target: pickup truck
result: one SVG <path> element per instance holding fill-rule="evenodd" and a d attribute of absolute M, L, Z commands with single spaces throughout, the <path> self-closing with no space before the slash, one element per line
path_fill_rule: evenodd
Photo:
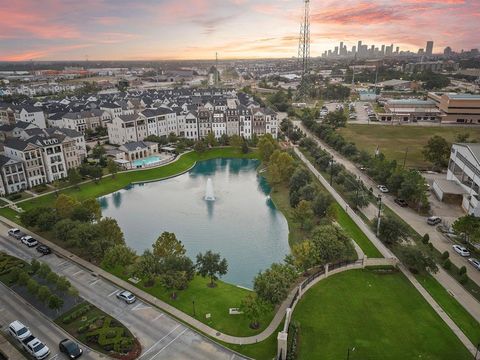
<path fill-rule="evenodd" d="M 50 352 L 49 348 L 38 339 L 32 335 L 30 335 L 30 336 L 23 340 L 22 341 L 22 345 L 25 350 L 32 356 L 37 360 L 41 360 L 46 358 L 50 353 Z"/>

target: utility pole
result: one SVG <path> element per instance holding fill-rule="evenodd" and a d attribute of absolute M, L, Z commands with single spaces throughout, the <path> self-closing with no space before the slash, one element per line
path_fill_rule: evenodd
<path fill-rule="evenodd" d="M 333 186 L 333 171 L 334 159 L 333 155 L 331 155 L 330 168 L 330 186 Z"/>
<path fill-rule="evenodd" d="M 381 214 L 382 201 L 382 197 L 381 194 L 379 194 L 377 199 L 378 201 L 378 207 L 377 224 L 377 231 L 376 233 L 377 237 L 379 236 L 380 232 Z"/>
<path fill-rule="evenodd" d="M 407 156 L 408 155 L 409 147 L 407 147 L 405 153 L 403 164 L 403 168 L 405 168 L 406 164 Z"/>

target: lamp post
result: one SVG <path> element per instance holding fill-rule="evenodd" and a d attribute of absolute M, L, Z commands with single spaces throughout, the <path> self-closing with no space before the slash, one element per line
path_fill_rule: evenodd
<path fill-rule="evenodd" d="M 333 166 L 335 162 L 334 159 L 333 155 L 331 155 L 330 166 L 330 186 L 333 186 Z"/>
<path fill-rule="evenodd" d="M 381 214 L 382 198 L 381 194 L 380 193 L 377 198 L 378 202 L 378 207 L 377 224 L 377 230 L 376 234 L 378 238 L 380 231 Z"/>
<path fill-rule="evenodd" d="M 356 348 L 354 346 L 353 348 L 349 349 L 351 348 L 348 348 L 347 353 L 347 360 L 351 359 L 350 358 L 350 352 L 354 353 L 352 352 L 354 352 Z"/>
<path fill-rule="evenodd" d="M 477 360 L 480 349 L 480 342 L 477 346 L 475 355 L 474 360 Z"/>
<path fill-rule="evenodd" d="M 196 316 L 195 306 L 195 302 L 193 299 L 192 301 L 193 309 L 193 314 L 195 318 Z"/>

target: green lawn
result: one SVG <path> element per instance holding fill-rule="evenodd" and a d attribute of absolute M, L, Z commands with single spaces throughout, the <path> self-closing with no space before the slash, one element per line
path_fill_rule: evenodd
<path fill-rule="evenodd" d="M 273 308 L 264 315 L 260 321 L 260 328 L 256 330 L 249 328 L 249 320 L 243 315 L 229 315 L 229 308 L 239 307 L 241 300 L 251 292 L 245 289 L 220 281 L 217 282 L 218 287 L 212 288 L 208 287 L 209 279 L 205 279 L 197 275 L 186 290 L 177 292 L 177 300 L 171 300 L 171 291 L 166 290 L 157 280 L 153 287 L 145 287 L 141 283 L 136 285 L 141 289 L 179 309 L 189 315 L 193 317 L 193 300 L 195 303 L 195 317 L 200 321 L 219 331 L 230 335 L 239 336 L 249 336 L 257 334 L 267 327 L 273 318 L 274 314 Z M 119 267 L 114 269 L 106 269 L 115 275 L 126 280 L 128 279 Z M 210 320 L 206 318 L 206 314 L 211 314 Z"/>
<path fill-rule="evenodd" d="M 480 343 L 480 325 L 463 307 L 455 298 L 451 295 L 430 275 L 416 275 L 417 279 L 436 301 L 471 341 L 474 345 Z"/>
<path fill-rule="evenodd" d="M 378 250 L 363 232 L 355 223 L 345 211 L 338 203 L 335 203 L 334 206 L 336 213 L 336 219 L 337 221 L 351 238 L 353 238 L 366 255 L 370 258 L 379 258 L 383 257 L 379 250 Z"/>
<path fill-rule="evenodd" d="M 97 185 L 93 182 L 81 185 L 79 189 L 73 188 L 62 190 L 60 192 L 68 195 L 73 196 L 79 200 L 84 200 L 88 198 L 94 198 L 111 193 L 122 188 L 134 182 L 148 181 L 160 179 L 176 175 L 187 170 L 194 165 L 196 161 L 205 160 L 216 158 L 255 158 L 258 156 L 256 152 L 251 152 L 247 154 L 242 154 L 239 148 L 227 147 L 225 148 L 216 148 L 208 150 L 203 153 L 192 152 L 182 155 L 176 162 L 160 167 L 147 170 L 118 173 L 115 178 L 111 177 L 104 178 Z M 56 197 L 55 194 L 51 194 L 20 203 L 19 206 L 24 209 L 28 209 L 39 206 L 47 206 L 52 204 Z M 8 217 L 9 213 L 2 210 L 1 209 L 0 214 Z"/>
<path fill-rule="evenodd" d="M 349 347 L 356 350 L 351 354 L 350 359 L 457 359 L 471 359 L 472 356 L 454 334 L 401 273 L 385 274 L 375 273 L 369 270 L 352 270 L 331 277 L 314 286 L 299 303 L 292 318 L 300 322 L 300 338 L 299 359 L 345 359 Z"/>
<path fill-rule="evenodd" d="M 434 134 L 444 137 L 447 141 L 452 142 L 457 134 L 469 133 L 471 139 L 480 139 L 480 128 L 463 127 L 459 126 L 458 127 L 422 126 L 406 125 L 402 126 L 394 125 L 372 125 L 350 124 L 345 128 L 338 129 L 339 133 L 344 136 L 347 141 L 354 142 L 359 149 L 368 151 L 372 156 L 378 145 L 380 150 L 389 159 L 395 159 L 399 164 L 403 164 L 406 150 L 408 146 L 408 152 L 406 165 L 410 167 L 428 167 L 432 165 L 425 161 L 422 154 L 422 148 Z"/>

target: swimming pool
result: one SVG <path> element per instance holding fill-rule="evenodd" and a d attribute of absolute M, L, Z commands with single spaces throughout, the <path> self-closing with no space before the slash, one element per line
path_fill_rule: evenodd
<path fill-rule="evenodd" d="M 132 166 L 133 168 L 144 167 L 152 166 L 153 165 L 160 162 L 161 161 L 160 157 L 156 156 L 150 156 L 145 158 L 132 161 Z"/>

